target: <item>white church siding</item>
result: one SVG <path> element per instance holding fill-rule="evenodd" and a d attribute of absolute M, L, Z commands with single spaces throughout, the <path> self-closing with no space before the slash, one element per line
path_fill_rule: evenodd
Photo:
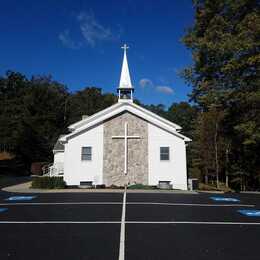
<path fill-rule="evenodd" d="M 80 182 L 91 181 L 95 185 L 103 183 L 103 125 L 101 124 L 85 132 L 79 134 L 69 139 L 65 146 L 65 151 L 64 174 L 64 179 L 67 185 L 80 185 Z M 92 157 L 91 161 L 81 161 L 81 147 L 92 146 Z"/>
<path fill-rule="evenodd" d="M 181 138 L 177 137 L 170 133 L 150 123 L 148 125 L 148 155 L 149 161 L 149 185 L 158 185 L 159 181 L 170 181 L 174 189 L 178 189 L 187 190 L 187 184 L 186 161 L 186 147 L 185 142 Z M 160 147 L 170 147 L 170 161 L 160 161 Z"/>
<path fill-rule="evenodd" d="M 55 151 L 54 156 L 54 164 L 57 163 L 64 163 L 64 151 Z"/>

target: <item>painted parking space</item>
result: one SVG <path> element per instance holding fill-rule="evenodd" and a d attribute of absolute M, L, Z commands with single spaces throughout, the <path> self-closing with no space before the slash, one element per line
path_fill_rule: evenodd
<path fill-rule="evenodd" d="M 245 209 L 241 210 L 238 210 L 239 213 L 246 216 L 251 217 L 260 217 L 260 210 L 250 210 Z"/>
<path fill-rule="evenodd" d="M 31 196 L 25 195 L 27 196 L 12 196 L 5 199 L 7 201 L 30 201 L 36 198 L 36 196 Z"/>
<path fill-rule="evenodd" d="M 91 222 L 110 221 L 117 221 L 117 222 L 121 220 L 121 214 L 122 204 L 116 205 L 102 205 L 98 204 L 77 205 L 79 204 L 71 205 L 56 204 L 50 205 L 33 205 L 27 204 L 26 206 L 22 205 L 14 205 L 4 206 L 9 208 L 7 214 L 0 214 L 0 221 L 17 221 L 38 222 L 77 222 L 86 222 L 93 221 Z"/>
<path fill-rule="evenodd" d="M 56 260 L 87 259 L 91 260 L 112 259 L 118 259 L 118 255 L 120 224 L 100 224 L 96 225 L 88 224 L 73 224 L 68 223 L 64 224 L 37 224 L 33 225 L 29 224 L 10 224 L 0 225 L 0 249 L 0 260 L 17 260 L 21 259 L 32 260 Z"/>
<path fill-rule="evenodd" d="M 144 225 L 140 224 L 126 224 L 126 260 L 144 260 L 142 259 L 156 260 L 161 259 L 166 260 L 179 259 L 177 260 L 197 259 L 204 260 L 208 259 L 212 260 L 227 259 L 231 259 L 242 260 L 246 259 L 255 260 L 259 260 L 259 254 L 258 245 L 260 230 L 260 226 L 218 225 L 184 225 L 169 224 L 165 225 L 159 224 L 148 224 Z"/>
<path fill-rule="evenodd" d="M 0 215 L 0 232 L 7 234 L 7 241 L 2 242 L 0 237 L 0 243 L 7 248 L 2 255 L 0 254 L 0 259 L 12 259 L 6 257 L 9 252 L 14 252 L 13 259 L 16 259 L 18 255 L 30 260 L 35 259 L 37 250 L 43 249 L 45 254 L 38 259 L 110 259 L 147 259 L 151 260 L 160 259 L 173 259 L 174 250 L 174 258 L 181 259 L 193 258 L 198 259 L 225 259 L 224 255 L 241 259 L 236 253 L 236 245 L 227 242 L 232 240 L 229 234 L 248 237 L 246 242 L 251 243 L 251 239 L 255 239 L 260 231 L 260 220 L 240 214 L 237 210 L 255 210 L 258 206 L 259 201 L 252 196 L 245 197 L 235 194 L 235 197 L 241 202 L 221 202 L 211 200 L 212 194 L 195 195 L 167 194 L 134 194 L 128 193 L 124 202 L 122 194 L 99 194 L 85 193 L 73 195 L 75 194 L 37 194 L 36 198 L 29 201 L 0 201 L 0 208 L 8 208 L 7 212 Z M 23 245 L 14 246 L 13 242 L 16 238 L 25 241 Z M 124 252 L 124 258 L 119 258 L 119 252 Z M 59 250 L 63 250 L 62 243 L 66 247 L 60 256 Z M 253 260 L 257 253 L 252 249 Z M 99 250 L 107 242 L 105 250 Z M 248 246 L 243 253 L 249 254 Z M 196 238 L 199 242 L 194 244 Z M 37 241 L 35 246 L 35 236 Z"/>
<path fill-rule="evenodd" d="M 52 203 L 65 203 L 74 202 L 72 203 L 81 202 L 122 202 L 123 195 L 123 191 L 122 193 L 117 193 L 113 192 L 109 193 L 93 193 L 80 192 L 76 193 L 45 193 L 29 194 L 25 196 L 34 196 L 34 198 L 30 200 L 25 201 L 23 202 L 27 202 Z M 11 197 L 15 197 L 18 196 L 14 194 L 11 196 L 6 196 L 6 193 L 2 200 L 3 203 L 4 201 L 8 202 L 7 198 Z M 18 202 L 20 201 L 15 201 Z"/>
<path fill-rule="evenodd" d="M 254 222 L 254 219 L 248 219 L 237 212 L 240 207 L 235 205 L 230 205 L 216 206 L 214 205 L 205 207 L 203 206 L 191 206 L 186 204 L 182 205 L 173 206 L 161 205 L 152 205 L 154 204 L 146 205 L 139 205 L 127 204 L 127 210 L 126 221 L 153 221 L 151 222 L 159 221 L 163 221 L 167 222 L 174 221 L 199 222 L 208 222 L 206 221 L 217 222 Z M 254 209 L 254 207 L 248 207 L 248 209 Z"/>
<path fill-rule="evenodd" d="M 236 198 L 228 197 L 221 197 L 217 196 L 213 196 L 209 198 L 214 201 L 225 202 L 240 202 L 240 200 Z"/>

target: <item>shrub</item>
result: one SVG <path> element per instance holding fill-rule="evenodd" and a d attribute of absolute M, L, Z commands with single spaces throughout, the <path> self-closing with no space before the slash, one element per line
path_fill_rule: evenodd
<path fill-rule="evenodd" d="M 66 187 L 65 183 L 63 179 L 63 177 L 58 177 L 54 176 L 52 177 L 46 176 L 43 176 L 39 177 L 35 177 L 32 179 L 32 183 L 31 187 L 33 188 L 48 189 L 62 189 Z"/>
<path fill-rule="evenodd" d="M 122 186 L 118 186 L 113 184 L 110 186 L 108 186 L 108 188 L 113 189 L 124 189 L 124 187 Z"/>
<path fill-rule="evenodd" d="M 96 185 L 95 188 L 98 189 L 105 189 L 107 187 L 103 184 L 99 184 L 101 185 Z"/>
<path fill-rule="evenodd" d="M 128 185 L 128 189 L 142 189 L 147 190 L 156 189 L 156 186 L 152 186 L 140 184 L 134 184 L 129 186 Z"/>

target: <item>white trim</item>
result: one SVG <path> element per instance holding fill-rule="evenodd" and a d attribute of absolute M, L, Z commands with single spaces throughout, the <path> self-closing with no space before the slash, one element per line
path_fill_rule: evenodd
<path fill-rule="evenodd" d="M 119 103 L 117 103 L 105 109 L 90 116 L 86 118 L 72 124 L 68 126 L 68 129 L 72 131 L 73 131 L 85 124 L 86 124 L 90 121 L 96 119 L 98 117 L 102 116 L 107 113 L 109 113 L 109 112 L 117 107 Z"/>
<path fill-rule="evenodd" d="M 66 143 L 68 138 L 72 138 L 76 134 L 80 133 L 80 132 L 88 129 L 120 113 L 127 111 L 142 118 L 155 125 L 165 130 L 182 139 L 187 142 L 192 140 L 176 131 L 182 128 L 181 127 L 155 114 L 131 102 L 118 102 L 118 103 L 106 109 L 78 122 L 73 125 L 69 126 L 69 129 L 74 130 L 71 134 L 66 135 L 60 138 L 60 142 Z"/>
<path fill-rule="evenodd" d="M 150 116 L 154 117 L 159 120 L 169 125 L 170 126 L 174 127 L 176 130 L 180 130 L 183 128 L 177 124 L 170 121 L 162 117 L 161 117 L 154 113 L 134 103 L 133 102 L 133 107 Z"/>
<path fill-rule="evenodd" d="M 119 108 L 120 107 L 125 105 L 129 105 L 138 110 L 159 120 L 163 122 L 168 124 L 173 127 L 177 129 L 175 130 L 181 130 L 181 126 L 178 125 L 168 120 L 163 118 L 148 110 L 132 102 L 129 102 L 129 100 L 125 100 L 126 102 L 121 101 L 101 111 L 96 113 L 89 117 L 79 121 L 73 124 L 68 127 L 71 130 L 75 130 L 80 127 L 88 123 L 93 120 L 102 116 L 108 114 L 114 110 Z"/>

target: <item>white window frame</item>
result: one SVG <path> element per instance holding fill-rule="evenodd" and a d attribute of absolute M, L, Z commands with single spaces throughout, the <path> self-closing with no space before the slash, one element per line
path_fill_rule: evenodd
<path fill-rule="evenodd" d="M 167 161 L 165 162 L 170 161 L 170 147 L 168 146 L 160 146 L 160 161 Z M 168 150 L 167 154 L 166 152 L 162 152 L 162 150 L 163 148 L 167 148 Z M 169 157 L 166 159 L 162 159 L 162 156 L 165 156 L 166 155 Z"/>
<path fill-rule="evenodd" d="M 82 147 L 81 148 L 81 161 L 92 161 L 92 146 L 84 146 Z M 91 151 L 89 152 L 84 152 L 84 149 L 88 149 Z M 85 156 L 87 157 L 84 157 Z"/>

